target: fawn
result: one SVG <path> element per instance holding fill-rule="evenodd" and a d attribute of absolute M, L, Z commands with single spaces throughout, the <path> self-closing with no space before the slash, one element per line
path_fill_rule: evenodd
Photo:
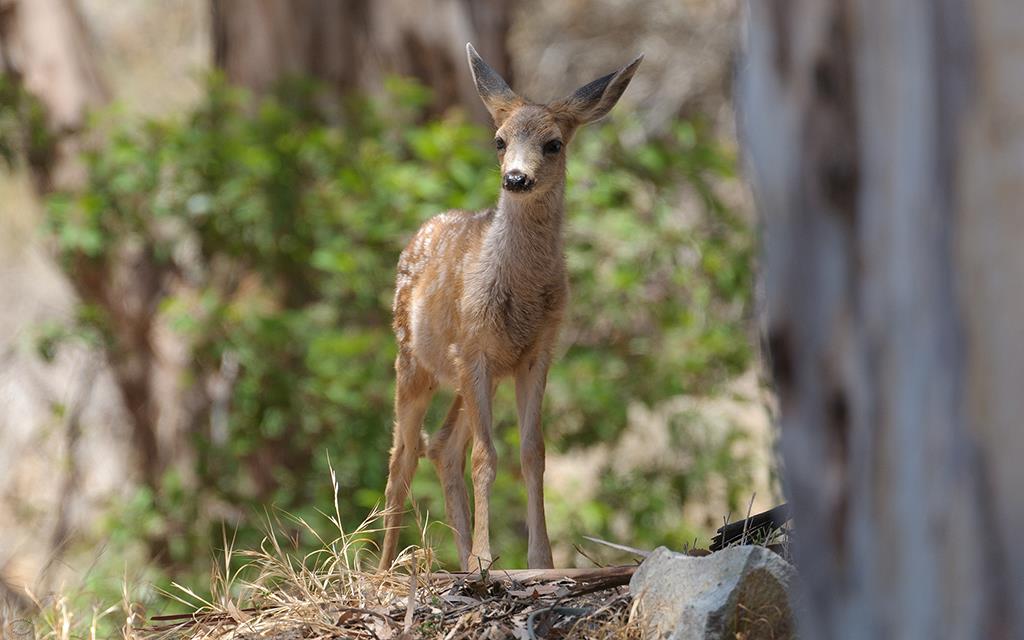
<path fill-rule="evenodd" d="M 553 567 L 543 504 L 544 443 L 540 424 L 541 404 L 551 359 L 568 294 L 563 234 L 566 149 L 578 127 L 606 115 L 624 92 L 643 56 L 620 70 L 588 83 L 567 97 L 545 105 L 531 103 L 514 93 L 501 76 L 485 63 L 470 43 L 466 48 L 475 86 L 497 129 L 495 144 L 501 168 L 501 194 L 496 208 L 474 213 L 454 211 L 435 216 L 420 228 L 400 256 L 394 302 L 394 328 L 399 345 L 396 367 L 395 423 L 385 498 L 385 535 L 379 569 L 388 570 L 395 558 L 403 508 L 418 458 L 425 453 L 434 464 L 443 487 L 447 517 L 455 533 L 461 568 L 467 571 L 471 556 L 485 567 L 491 560 L 489 537 L 489 498 L 496 471 L 496 453 L 491 434 L 493 396 L 500 378 L 514 376 L 521 445 L 521 465 L 527 491 L 528 559 L 529 568 Z M 442 426 L 427 446 L 421 426 L 432 395 L 440 383 L 453 388 L 457 394 Z M 471 441 L 475 516 L 471 539 L 468 495 L 464 475 L 467 449 Z"/>

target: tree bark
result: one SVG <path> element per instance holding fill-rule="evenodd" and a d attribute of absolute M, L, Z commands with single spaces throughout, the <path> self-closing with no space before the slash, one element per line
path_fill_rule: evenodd
<path fill-rule="evenodd" d="M 1024 549 L 1013 540 L 1024 523 L 1024 502 L 1015 496 L 1022 485 L 1024 345 L 1023 251 L 1024 149 L 1024 6 L 1015 0 L 970 3 L 965 0 L 749 1 L 746 6 L 744 55 L 739 74 L 740 126 L 764 229 L 762 262 L 766 340 L 780 403 L 781 453 L 798 538 L 794 548 L 804 587 L 802 638 L 1011 638 L 1024 636 L 1019 604 L 1024 598 Z"/>
<path fill-rule="evenodd" d="M 49 155 L 31 158 L 33 174 L 40 192 L 72 187 L 84 178 L 78 158 L 80 142 L 76 134 L 82 129 L 89 110 L 107 102 L 108 93 L 95 60 L 93 49 L 79 8 L 73 0 L 0 0 L 0 73 L 16 80 L 46 107 L 48 127 L 57 139 Z"/>
<path fill-rule="evenodd" d="M 433 114 L 458 104 L 478 118 L 486 117 L 466 69 L 465 43 L 472 40 L 490 63 L 504 75 L 512 71 L 506 42 L 510 21 L 510 3 L 498 0 L 211 0 L 215 65 L 224 70 L 229 80 L 260 93 L 270 90 L 283 76 L 302 75 L 318 78 L 341 95 L 354 90 L 378 93 L 384 75 L 391 73 L 412 76 L 434 90 Z"/>
<path fill-rule="evenodd" d="M 80 158 L 83 143 L 81 134 L 90 111 L 106 103 L 108 95 L 85 22 L 75 0 L 0 0 L 0 72 L 18 83 L 44 106 L 52 146 L 29 161 L 37 193 L 44 198 L 56 191 L 72 191 L 83 186 L 86 174 Z M 66 273 L 80 298 L 103 309 L 110 319 L 113 339 L 107 355 L 129 417 L 139 476 L 149 486 L 155 489 L 163 467 L 156 434 L 157 410 L 153 387 L 155 360 L 151 338 L 164 275 L 159 272 L 152 257 L 144 250 L 125 249 L 109 260 L 84 260 Z"/>

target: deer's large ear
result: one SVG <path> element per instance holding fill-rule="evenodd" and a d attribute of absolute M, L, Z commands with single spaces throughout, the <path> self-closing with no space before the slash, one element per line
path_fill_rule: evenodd
<path fill-rule="evenodd" d="M 471 43 L 467 43 L 467 54 L 474 82 L 480 97 L 494 121 L 496 126 L 500 126 L 503 121 L 523 102 L 521 98 L 511 90 L 505 80 L 481 58 Z"/>
<path fill-rule="evenodd" d="M 549 106 L 554 110 L 563 114 L 573 121 L 573 125 L 580 125 L 597 120 L 605 116 L 617 102 L 625 90 L 644 56 L 640 55 L 632 62 L 618 71 L 599 78 L 581 87 L 568 97 L 556 101 Z"/>

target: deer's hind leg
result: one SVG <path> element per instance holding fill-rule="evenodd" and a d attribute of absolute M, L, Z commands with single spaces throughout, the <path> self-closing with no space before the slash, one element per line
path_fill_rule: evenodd
<path fill-rule="evenodd" d="M 396 360 L 396 380 L 395 421 L 387 484 L 385 492 L 385 535 L 379 566 L 380 571 L 389 569 L 395 558 L 405 502 L 409 492 L 410 484 L 423 448 L 422 431 L 423 420 L 436 386 L 436 378 L 420 365 L 415 356 L 403 350 Z"/>
<path fill-rule="evenodd" d="M 457 394 L 440 430 L 431 438 L 428 454 L 436 469 L 444 492 L 447 518 L 454 531 L 461 569 L 467 571 L 472 544 L 468 495 L 465 478 L 465 467 L 468 445 L 472 435 L 466 416 L 462 409 L 463 405 L 462 396 Z"/>

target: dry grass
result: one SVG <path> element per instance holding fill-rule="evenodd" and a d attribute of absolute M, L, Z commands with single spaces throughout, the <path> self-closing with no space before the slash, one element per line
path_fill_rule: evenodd
<path fill-rule="evenodd" d="M 131 626 L 139 617 L 139 606 L 132 603 L 125 590 L 121 603 L 104 608 L 94 605 L 85 611 L 77 606 L 70 595 L 64 594 L 42 598 L 30 592 L 25 593 L 34 610 L 29 614 L 0 601 L 0 639 L 7 640 L 98 640 L 110 637 L 109 629 L 112 619 L 121 618 L 113 625 L 120 627 L 117 635 L 127 638 L 135 638 L 131 634 Z"/>
<path fill-rule="evenodd" d="M 181 638 L 204 640 L 226 637 L 243 638 L 334 637 L 343 628 L 368 637 L 390 637 L 397 623 L 390 617 L 390 608 L 409 597 L 409 576 L 429 573 L 434 569 L 435 557 L 428 545 L 403 549 L 390 572 L 380 575 L 370 569 L 376 564 L 376 548 L 373 538 L 382 531 L 376 526 L 382 519 L 382 513 L 374 510 L 354 531 L 346 531 L 340 517 L 338 480 L 332 471 L 335 500 L 333 514 L 326 514 L 334 528 L 332 537 L 325 537 L 304 519 L 285 514 L 267 518 L 267 531 L 259 549 L 239 550 L 225 536 L 223 556 L 211 574 L 210 599 L 205 599 L 188 586 L 175 583 L 165 595 L 178 601 L 194 612 L 190 615 L 154 618 L 155 624 L 135 630 L 135 637 L 148 639 Z M 292 554 L 290 541 L 282 533 L 281 516 L 318 540 L 321 548 L 300 558 Z M 427 521 L 417 517 L 421 538 L 426 541 Z"/>
<path fill-rule="evenodd" d="M 175 582 L 163 594 L 184 606 L 190 613 L 146 618 L 143 607 L 133 601 L 126 586 L 120 604 L 83 611 L 67 596 L 40 599 L 28 594 L 39 611 L 29 622 L 0 607 L 0 639 L 94 640 L 115 635 L 132 640 L 287 640 L 303 638 L 445 639 L 506 638 L 639 639 L 642 632 L 634 603 L 625 587 L 632 568 L 605 569 L 583 574 L 532 575 L 483 567 L 471 574 L 440 572 L 428 538 L 429 518 L 414 514 L 421 543 L 402 549 L 390 572 L 378 573 L 376 539 L 381 538 L 383 513 L 375 509 L 355 530 L 346 531 L 340 517 L 338 482 L 332 471 L 335 498 L 333 514 L 322 514 L 333 524 L 328 537 L 301 518 L 282 513 L 267 517 L 266 533 L 258 549 L 238 549 L 227 535 L 208 582 L 201 590 Z M 731 635 L 739 639 L 790 637 L 789 620 L 772 603 L 786 594 L 743 598 Z M 319 550 L 304 555 L 297 554 L 295 540 L 281 532 L 299 530 L 319 541 Z M 782 548 L 787 542 L 785 529 L 773 531 L 763 540 L 745 540 Z"/>
<path fill-rule="evenodd" d="M 114 636 L 132 640 L 181 640 L 339 638 L 411 639 L 516 638 L 577 638 L 628 639 L 640 637 L 629 595 L 623 586 L 631 571 L 543 580 L 487 568 L 472 574 L 441 573 L 427 538 L 429 519 L 415 515 L 421 543 L 402 550 L 390 572 L 376 573 L 377 547 L 383 513 L 374 510 L 354 531 L 345 530 L 340 517 L 337 482 L 332 472 L 335 494 L 334 514 L 323 514 L 332 522 L 332 533 L 326 537 L 303 519 L 281 513 L 267 517 L 266 534 L 258 549 L 238 549 L 225 534 L 222 554 L 215 561 L 208 586 L 200 589 L 174 582 L 163 594 L 184 606 L 191 613 L 147 618 L 142 606 L 134 602 L 125 586 L 121 604 L 83 611 L 68 597 L 33 598 L 38 611 L 28 619 L 0 607 L 0 638 L 14 640 L 95 640 Z M 281 532 L 299 529 L 319 540 L 319 550 L 305 555 L 296 554 L 294 540 Z"/>

